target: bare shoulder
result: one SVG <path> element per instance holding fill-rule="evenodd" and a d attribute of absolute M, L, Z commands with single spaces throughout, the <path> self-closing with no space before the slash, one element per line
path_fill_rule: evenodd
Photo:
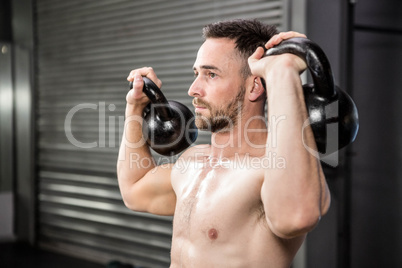
<path fill-rule="evenodd" d="M 205 159 L 208 155 L 210 149 L 210 145 L 206 144 L 196 145 L 189 148 L 177 159 L 172 167 L 171 178 L 171 182 L 174 189 L 185 179 L 191 178 L 190 173 L 198 169 L 198 164 L 203 163 Z"/>
<path fill-rule="evenodd" d="M 207 156 L 209 153 L 210 149 L 210 145 L 208 144 L 201 144 L 199 145 L 195 145 L 189 148 L 180 156 L 178 160 L 181 159 L 194 159 L 201 156 Z"/>
<path fill-rule="evenodd" d="M 193 146 L 188 149 L 178 158 L 174 164 L 173 169 L 174 170 L 178 171 L 179 170 L 182 174 L 183 173 L 187 170 L 182 169 L 188 167 L 188 164 L 194 162 L 201 162 L 205 160 L 208 157 L 210 149 L 210 145 L 206 144 L 201 144 L 203 145 L 197 145 Z"/>

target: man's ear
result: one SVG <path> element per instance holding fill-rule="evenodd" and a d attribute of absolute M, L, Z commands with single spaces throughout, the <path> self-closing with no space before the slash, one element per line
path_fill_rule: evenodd
<path fill-rule="evenodd" d="M 249 101 L 254 102 L 265 96 L 265 90 L 260 77 L 254 77 L 253 84 L 250 91 L 249 96 L 248 94 Z"/>

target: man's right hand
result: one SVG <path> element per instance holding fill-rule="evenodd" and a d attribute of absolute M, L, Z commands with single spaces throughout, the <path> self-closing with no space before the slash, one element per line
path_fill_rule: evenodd
<path fill-rule="evenodd" d="M 132 70 L 127 78 L 128 82 L 133 82 L 133 87 L 129 92 L 126 97 L 127 104 L 126 109 L 126 118 L 123 136 L 119 152 L 119 156 L 117 166 L 117 175 L 120 189 L 124 202 L 128 208 L 137 211 L 148 212 L 160 215 L 173 215 L 176 203 L 176 197 L 171 184 L 171 171 L 173 164 L 166 164 L 157 166 L 143 137 L 142 132 L 142 116 L 143 110 L 149 102 L 148 98 L 143 92 L 143 88 L 144 84 L 143 77 L 149 78 L 160 88 L 162 84 L 151 67 L 145 67 L 138 69 Z"/>
<path fill-rule="evenodd" d="M 146 77 L 150 79 L 161 89 L 162 84 L 161 80 L 157 77 L 152 67 L 143 67 L 143 68 L 132 70 L 127 78 L 128 82 L 133 82 L 133 87 L 128 93 L 126 97 L 127 104 L 131 104 L 132 105 L 137 106 L 143 109 L 149 102 L 148 97 L 143 93 L 143 89 L 144 83 L 142 77 Z"/>

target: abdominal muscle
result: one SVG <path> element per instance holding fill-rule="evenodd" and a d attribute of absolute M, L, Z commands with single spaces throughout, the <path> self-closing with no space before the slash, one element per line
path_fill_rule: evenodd
<path fill-rule="evenodd" d="M 305 237 L 288 240 L 284 240 L 274 235 L 270 230 L 266 221 L 260 196 L 263 173 L 257 170 L 235 170 L 231 168 L 213 167 L 204 164 L 187 168 L 183 174 L 173 168 L 172 175 L 172 184 L 175 190 L 177 198 L 175 214 L 173 224 L 173 231 L 171 257 L 171 268 L 184 267 L 289 267 L 293 258 Z"/>

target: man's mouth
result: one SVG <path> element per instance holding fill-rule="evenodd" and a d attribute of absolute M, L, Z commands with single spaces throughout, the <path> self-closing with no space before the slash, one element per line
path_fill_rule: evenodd
<path fill-rule="evenodd" d="M 197 99 L 193 99 L 193 102 L 192 103 L 195 108 L 195 112 L 198 113 L 196 112 L 200 112 L 207 109 L 207 105 L 203 104 L 202 102 Z"/>
<path fill-rule="evenodd" d="M 196 106 L 195 107 L 195 112 L 198 113 L 202 111 L 206 110 L 206 107 Z"/>

